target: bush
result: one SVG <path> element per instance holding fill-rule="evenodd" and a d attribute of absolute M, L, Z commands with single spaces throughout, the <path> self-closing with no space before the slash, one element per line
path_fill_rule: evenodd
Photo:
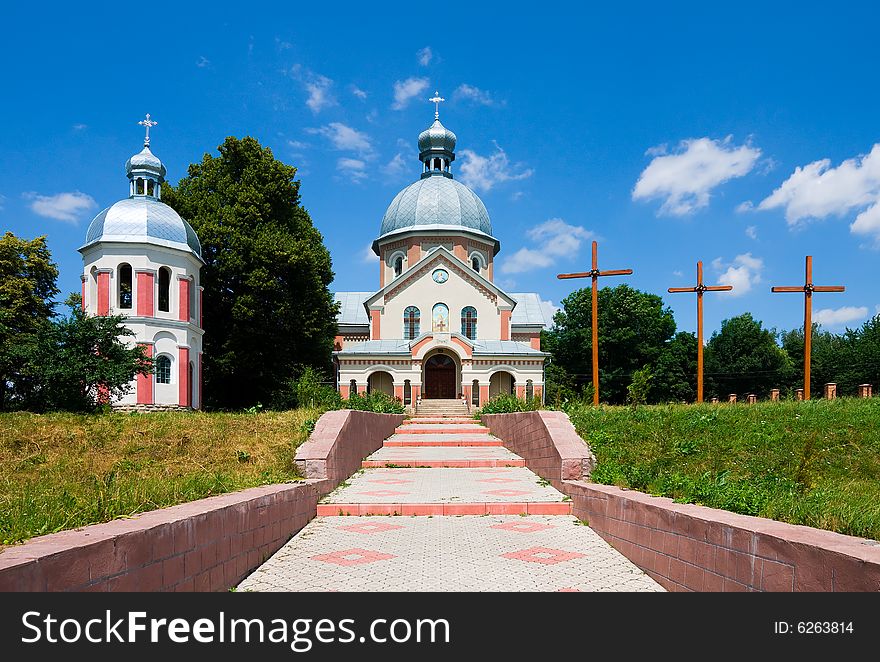
<path fill-rule="evenodd" d="M 512 394 L 502 393 L 485 403 L 480 409 L 480 414 L 512 413 L 516 412 L 533 411 L 542 408 L 541 398 L 535 397 L 525 399 L 521 399 Z"/>
<path fill-rule="evenodd" d="M 334 387 L 324 380 L 324 375 L 311 367 L 306 366 L 293 386 L 295 406 L 302 408 L 315 408 L 327 410 L 337 409 L 341 407 L 341 397 Z"/>
<path fill-rule="evenodd" d="M 355 393 L 350 395 L 349 399 L 341 402 L 341 407 L 346 409 L 370 411 L 380 413 L 403 414 L 405 410 L 401 400 L 381 392 L 375 392 L 373 393 Z"/>

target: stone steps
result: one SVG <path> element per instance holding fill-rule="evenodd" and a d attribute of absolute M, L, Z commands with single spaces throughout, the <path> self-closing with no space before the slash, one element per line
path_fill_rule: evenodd
<path fill-rule="evenodd" d="M 377 504 L 355 503 L 326 503 L 317 505 L 317 516 L 366 516 L 389 515 L 414 516 L 513 515 L 572 515 L 572 504 L 568 502 L 552 502 L 548 503 L 528 502 L 483 502 L 481 503 L 442 503 L 420 504 L 395 503 Z"/>

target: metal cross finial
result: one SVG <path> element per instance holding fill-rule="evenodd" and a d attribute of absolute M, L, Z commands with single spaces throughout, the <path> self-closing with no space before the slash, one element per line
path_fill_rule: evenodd
<path fill-rule="evenodd" d="M 156 121 L 151 120 L 151 116 L 148 112 L 145 119 L 138 122 L 138 124 L 144 126 L 146 129 L 146 134 L 144 144 L 145 148 L 149 146 L 150 142 L 149 132 L 150 128 L 158 124 Z"/>
<path fill-rule="evenodd" d="M 439 103 L 445 101 L 445 98 L 439 97 L 439 92 L 435 90 L 435 96 L 429 99 L 429 101 L 435 103 L 435 120 L 439 118 Z"/>

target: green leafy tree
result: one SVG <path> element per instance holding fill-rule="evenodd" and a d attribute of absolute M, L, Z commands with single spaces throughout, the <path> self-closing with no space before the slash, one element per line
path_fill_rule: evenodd
<path fill-rule="evenodd" d="M 40 333 L 46 330 L 55 314 L 53 299 L 59 291 L 56 285 L 58 270 L 52 260 L 44 235 L 29 241 L 6 232 L 0 240 L 0 410 L 17 406 L 29 381 L 27 363 L 28 357 L 32 355 Z"/>
<path fill-rule="evenodd" d="M 328 287 L 333 278 L 330 256 L 300 199 L 300 182 L 294 180 L 296 169 L 275 159 L 271 151 L 252 137 L 228 138 L 219 147 L 219 156 L 205 155 L 200 163 L 193 164 L 177 187 L 163 186 L 163 199 L 191 223 L 200 238 L 205 262 L 200 283 L 204 286 L 204 394 L 208 407 L 243 408 L 259 402 L 278 408 L 294 405 L 295 385 L 293 378 L 305 365 L 329 373 L 333 341 L 336 331 L 336 306 Z"/>
<path fill-rule="evenodd" d="M 603 401 L 621 404 L 626 401 L 627 389 L 634 372 L 647 365 L 653 365 L 662 354 L 667 343 L 675 333 L 676 327 L 671 309 L 664 306 L 661 297 L 637 290 L 623 283 L 617 287 L 600 289 L 598 295 L 598 311 L 600 394 Z M 554 317 L 554 328 L 545 333 L 546 349 L 552 354 L 553 362 L 576 380 L 579 385 L 590 384 L 592 371 L 591 344 L 591 291 L 585 288 L 575 291 L 562 301 L 562 308 Z"/>
<path fill-rule="evenodd" d="M 678 332 L 667 344 L 655 363 L 651 394 L 651 401 L 658 402 L 693 402 L 696 398 L 697 344 L 696 336 L 692 333 L 686 332 Z"/>
<path fill-rule="evenodd" d="M 754 319 L 749 312 L 723 321 L 720 331 L 714 332 L 707 344 L 704 357 L 708 392 L 720 398 L 729 393 L 745 394 L 753 393 L 763 398 L 767 397 L 771 388 L 778 387 L 787 382 L 791 373 L 791 362 L 787 353 L 776 343 L 776 330 L 763 328 L 762 323 Z"/>
<path fill-rule="evenodd" d="M 129 392 L 131 382 L 137 374 L 152 375 L 152 360 L 145 355 L 142 347 L 125 342 L 125 338 L 134 336 L 134 332 L 123 325 L 124 318 L 120 316 L 90 316 L 81 311 L 81 296 L 73 293 L 66 302 L 70 310 L 68 316 L 59 318 L 41 332 L 38 341 L 29 351 L 27 370 L 29 388 L 23 403 L 26 408 L 37 411 L 57 410 L 78 411 L 92 411 L 100 404 Z"/>

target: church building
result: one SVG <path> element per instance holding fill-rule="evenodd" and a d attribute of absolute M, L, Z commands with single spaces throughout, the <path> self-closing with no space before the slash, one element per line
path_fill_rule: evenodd
<path fill-rule="evenodd" d="M 82 310 L 93 315 L 122 315 L 135 336 L 126 341 L 139 343 L 154 360 L 154 375 L 135 377 L 128 393 L 110 404 L 116 408 L 141 410 L 200 409 L 202 401 L 202 290 L 199 280 L 200 269 L 203 264 L 200 242 L 193 228 L 169 206 L 161 202 L 161 188 L 166 172 L 165 166 L 150 150 L 149 128 L 157 124 L 148 116 L 139 123 L 147 128 L 143 150 L 130 158 L 125 165 L 130 195 L 100 212 L 89 225 L 84 245 L 78 249 L 83 258 L 82 289 Z"/>
<path fill-rule="evenodd" d="M 436 111 L 434 123 L 418 136 L 421 177 L 398 193 L 387 208 L 372 249 L 379 261 L 378 290 L 365 292 L 338 292 L 335 296 L 340 305 L 335 352 L 339 389 L 344 398 L 353 392 L 380 391 L 397 397 L 408 406 L 422 399 L 464 398 L 477 407 L 502 392 L 521 397 L 543 397 L 545 353 L 541 351 L 540 332 L 551 321 L 544 318 L 538 293 L 507 293 L 494 283 L 494 260 L 501 249 L 484 203 L 472 190 L 453 178 L 456 135 L 442 124 Z"/>

